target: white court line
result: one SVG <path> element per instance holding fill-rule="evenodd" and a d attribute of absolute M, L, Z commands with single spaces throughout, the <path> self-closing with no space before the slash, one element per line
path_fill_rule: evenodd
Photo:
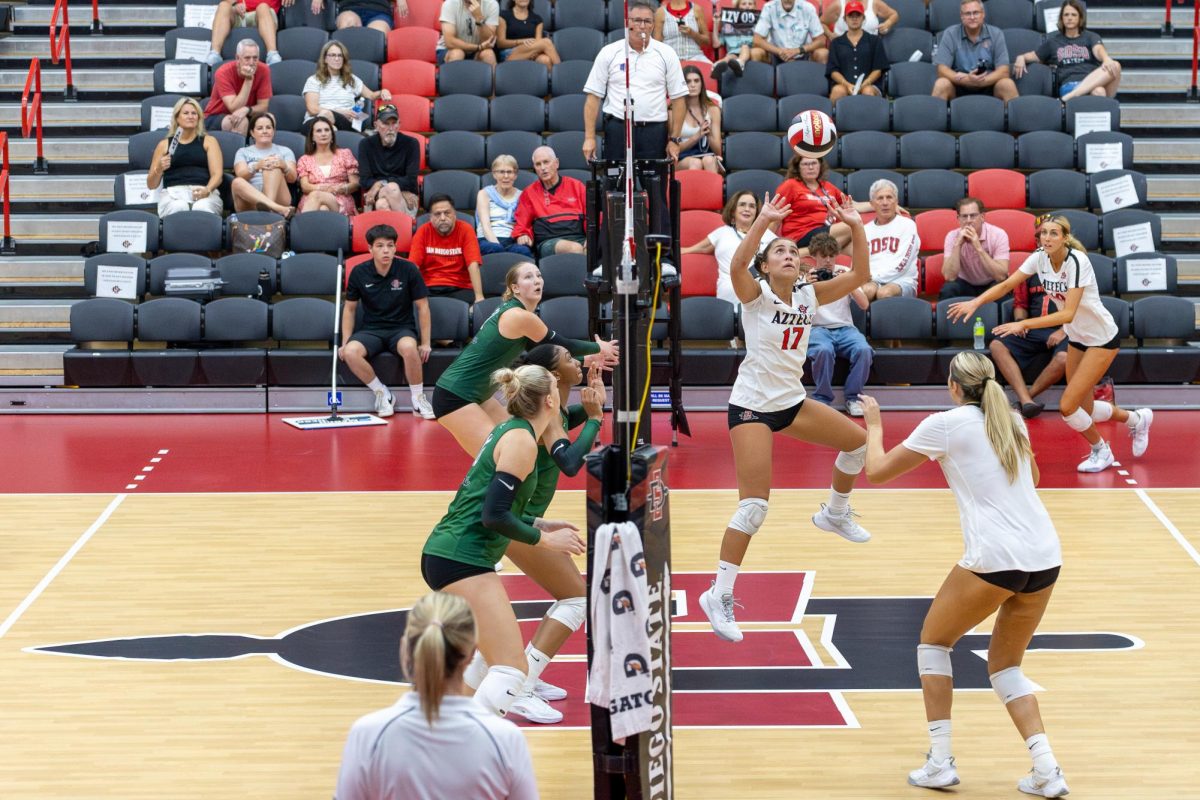
<path fill-rule="evenodd" d="M 1183 535 L 1179 530 L 1149 497 L 1144 490 L 1139 488 L 1134 491 L 1137 495 L 1173 537 L 1195 562 L 1200 566 L 1200 553 Z"/>
<path fill-rule="evenodd" d="M 119 493 L 109 504 L 86 531 L 78 539 L 21 603 L 0 626 L 0 638 L 4 637 L 7 633 L 79 551 L 110 517 L 128 495 Z"/>

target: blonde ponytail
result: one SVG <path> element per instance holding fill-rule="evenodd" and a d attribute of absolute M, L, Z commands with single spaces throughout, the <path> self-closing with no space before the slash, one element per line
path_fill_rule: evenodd
<path fill-rule="evenodd" d="M 409 611 L 400 650 L 402 668 L 420 699 L 422 712 L 431 726 L 436 719 L 449 680 L 464 669 L 475 648 L 476 633 L 474 617 L 466 601 L 456 595 L 440 592 L 433 592 L 422 597 Z"/>
<path fill-rule="evenodd" d="M 1010 410 L 1004 391 L 995 378 L 995 368 L 990 360 L 972 351 L 962 351 L 951 362 L 950 379 L 960 386 L 965 401 L 978 404 L 983 412 L 986 435 L 1011 484 L 1015 481 L 1019 472 L 1021 461 L 1032 458 L 1032 449 L 1027 435 Z"/>
<path fill-rule="evenodd" d="M 509 415 L 529 420 L 538 414 L 546 397 L 550 394 L 553 384 L 550 373 L 543 367 L 531 364 L 526 364 L 515 369 L 501 368 L 492 373 L 491 380 L 504 394 Z"/>

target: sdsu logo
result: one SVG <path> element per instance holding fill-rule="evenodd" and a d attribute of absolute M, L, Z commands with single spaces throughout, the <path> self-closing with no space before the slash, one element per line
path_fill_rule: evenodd
<path fill-rule="evenodd" d="M 711 573 L 676 573 L 671 576 L 676 622 L 699 623 L 674 630 L 670 638 L 673 719 L 676 727 L 770 726 L 775 727 L 860 727 L 843 691 L 921 691 L 915 650 L 930 597 L 812 597 L 814 572 L 742 572 L 738 578 L 738 595 L 745 604 L 738 621 L 748 623 L 742 643 L 722 642 L 712 634 L 696 598 L 710 586 Z M 394 684 L 407 682 L 399 662 L 399 643 L 407 615 L 406 608 L 355 614 L 303 624 L 272 637 L 216 633 L 186 633 L 77 642 L 26 648 L 27 653 L 161 663 L 161 671 L 173 669 L 179 662 L 241 659 L 258 655 L 307 673 L 352 680 Z M 584 699 L 586 644 L 582 630 L 571 635 L 543 677 L 569 691 L 560 728 L 587 728 L 591 709 Z M 1137 637 L 1113 631 L 1035 634 L 1029 649 L 1045 652 L 1104 651 L 1109 659 L 1144 645 Z M 955 688 L 991 693 L 985 653 L 990 637 L 987 633 L 968 633 L 952 652 Z M 539 587 L 522 575 L 502 575 L 525 639 L 529 638 L 551 604 Z M 644 675 L 650 666 L 633 654 L 623 657 L 620 668 L 631 676 Z M 811 625 L 824 620 L 820 641 L 811 640 L 798 623 L 804 618 Z M 651 659 L 665 643 L 651 644 Z"/>

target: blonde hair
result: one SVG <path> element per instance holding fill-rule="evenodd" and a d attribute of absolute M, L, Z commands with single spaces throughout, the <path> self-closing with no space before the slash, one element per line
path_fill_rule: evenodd
<path fill-rule="evenodd" d="M 179 115 L 185 105 L 190 105 L 194 107 L 198 117 L 196 129 L 196 136 L 201 137 L 205 135 L 204 118 L 204 114 L 199 102 L 193 98 L 187 97 L 183 97 L 178 100 L 173 108 L 170 121 L 165 138 L 169 140 L 174 137 L 179 127 L 178 120 Z"/>
<path fill-rule="evenodd" d="M 1041 247 L 1040 238 L 1040 232 L 1042 227 L 1047 223 L 1052 223 L 1058 225 L 1063 229 L 1065 241 L 1068 248 L 1077 250 L 1081 252 L 1086 252 L 1084 247 L 1081 242 L 1072 235 L 1071 223 L 1065 216 L 1054 214 L 1042 217 L 1037 220 L 1038 247 Z"/>
<path fill-rule="evenodd" d="M 536 265 L 532 261 L 516 263 L 506 272 L 505 279 L 505 289 L 502 295 L 502 300 L 507 301 L 512 299 L 516 296 L 513 287 L 518 281 L 520 270 L 527 266 L 532 266 L 536 269 Z"/>
<path fill-rule="evenodd" d="M 511 167 L 515 171 L 519 171 L 519 166 L 515 157 L 508 154 L 499 154 L 492 162 L 490 166 L 491 171 L 503 166 Z"/>
<path fill-rule="evenodd" d="M 949 378 L 961 388 L 965 402 L 978 404 L 984 413 L 985 429 L 989 441 L 1011 483 L 1016 480 L 1022 460 L 1031 459 L 1033 454 L 1030 442 L 1023 428 L 1010 410 L 1004 391 L 995 379 L 995 367 L 989 359 L 973 351 L 962 351 L 952 359 Z"/>
<path fill-rule="evenodd" d="M 511 416 L 527 420 L 535 417 L 542 407 L 546 397 L 550 395 L 553 385 L 551 373 L 543 367 L 529 364 L 515 368 L 502 368 L 493 372 L 491 377 L 492 383 L 498 386 L 505 396 L 508 412 Z"/>
<path fill-rule="evenodd" d="M 400 650 L 401 666 L 419 697 L 422 712 L 430 725 L 437 719 L 441 701 L 445 694 L 447 681 L 464 668 L 475 648 L 476 630 L 474 617 L 467 602 L 458 596 L 442 592 L 433 592 L 424 596 L 409 610 Z"/>

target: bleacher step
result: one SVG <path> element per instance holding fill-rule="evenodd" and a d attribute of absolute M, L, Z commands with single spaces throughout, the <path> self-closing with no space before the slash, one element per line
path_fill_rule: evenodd
<path fill-rule="evenodd" d="M 72 78 L 75 89 L 82 92 L 138 92 L 148 96 L 153 94 L 153 69 L 73 69 Z M 26 70 L 5 69 L 0 71 L 0 92 L 19 92 L 23 91 L 27 74 Z M 65 70 L 43 68 L 42 75 L 43 92 L 60 93 L 64 91 L 66 83 Z"/>
<path fill-rule="evenodd" d="M 28 256 L 0 257 L 0 287 L 46 287 L 77 286 L 82 294 L 84 259 L 77 257 Z"/>
<path fill-rule="evenodd" d="M 175 27 L 176 13 L 174 5 L 110 5 L 106 3 L 99 6 L 99 16 L 102 26 L 107 30 L 125 27 L 144 28 L 153 26 L 171 29 Z M 13 24 L 15 28 L 30 27 L 48 27 L 53 6 L 35 5 L 15 5 L 13 9 Z M 92 7 L 88 5 L 70 5 L 68 11 L 72 29 L 90 26 L 92 18 Z M 76 49 L 76 42 L 83 39 L 83 35 L 73 34 L 72 39 L 73 54 Z"/>
<path fill-rule="evenodd" d="M 1192 43 L 1190 39 L 1157 37 L 1104 37 L 1105 48 L 1111 57 L 1120 61 L 1128 60 L 1141 61 L 1190 61 L 1192 52 Z"/>
<path fill-rule="evenodd" d="M 1200 139 L 1160 139 L 1140 138 L 1134 140 L 1134 165 L 1145 164 L 1172 164 L 1195 163 L 1200 162 Z"/>
<path fill-rule="evenodd" d="M 1200 126 L 1200 104 L 1177 102 L 1175 103 L 1122 103 L 1121 108 L 1121 129 L 1154 128 L 1195 128 Z"/>
<path fill-rule="evenodd" d="M 0 300 L 0 332 L 37 332 L 56 333 L 69 332 L 70 309 L 73 304 L 82 300 Z"/>
<path fill-rule="evenodd" d="M 43 141 L 43 154 L 54 171 L 65 162 L 71 164 L 109 164 L 126 165 L 128 161 L 128 138 L 117 138 L 99 139 L 46 137 Z M 11 161 L 14 166 L 31 165 L 36 157 L 36 141 L 32 139 L 10 139 L 9 144 Z"/>
<path fill-rule="evenodd" d="M 1171 244 L 1187 242 L 1200 242 L 1200 215 L 1193 213 L 1163 213 L 1159 215 L 1162 223 L 1162 236 L 1164 248 L 1169 252 Z"/>
<path fill-rule="evenodd" d="M 165 44 L 163 36 L 80 36 L 71 39 L 72 57 L 77 62 L 84 59 L 142 59 L 163 60 L 165 51 Z M 49 65 L 49 37 L 45 32 L 40 35 L 16 35 L 0 40 L 0 59 L 11 59 L 40 57 Z"/>
<path fill-rule="evenodd" d="M 1200 200 L 1200 177 L 1192 175 L 1148 175 L 1147 180 L 1148 200 L 1153 203 L 1171 202 L 1194 203 Z"/>
<path fill-rule="evenodd" d="M 99 238 L 99 214 L 15 214 L 11 214 L 11 229 L 21 251 L 28 253 L 38 246 L 83 244 Z"/>
<path fill-rule="evenodd" d="M 11 203 L 63 203 L 72 202 L 85 203 L 114 202 L 114 179 L 109 176 L 15 175 L 10 178 L 11 196 Z"/>
<path fill-rule="evenodd" d="M 42 120 L 44 128 L 57 128 L 136 127 L 141 124 L 140 103 L 67 102 L 49 102 L 42 105 Z M 0 103 L 0 128 L 17 128 L 21 123 L 21 108 L 19 103 Z"/>
<path fill-rule="evenodd" d="M 72 344 L 18 345 L 0 345 L 0 375 L 22 375 L 29 376 L 40 375 L 61 377 L 63 368 L 63 352 L 71 348 Z"/>

